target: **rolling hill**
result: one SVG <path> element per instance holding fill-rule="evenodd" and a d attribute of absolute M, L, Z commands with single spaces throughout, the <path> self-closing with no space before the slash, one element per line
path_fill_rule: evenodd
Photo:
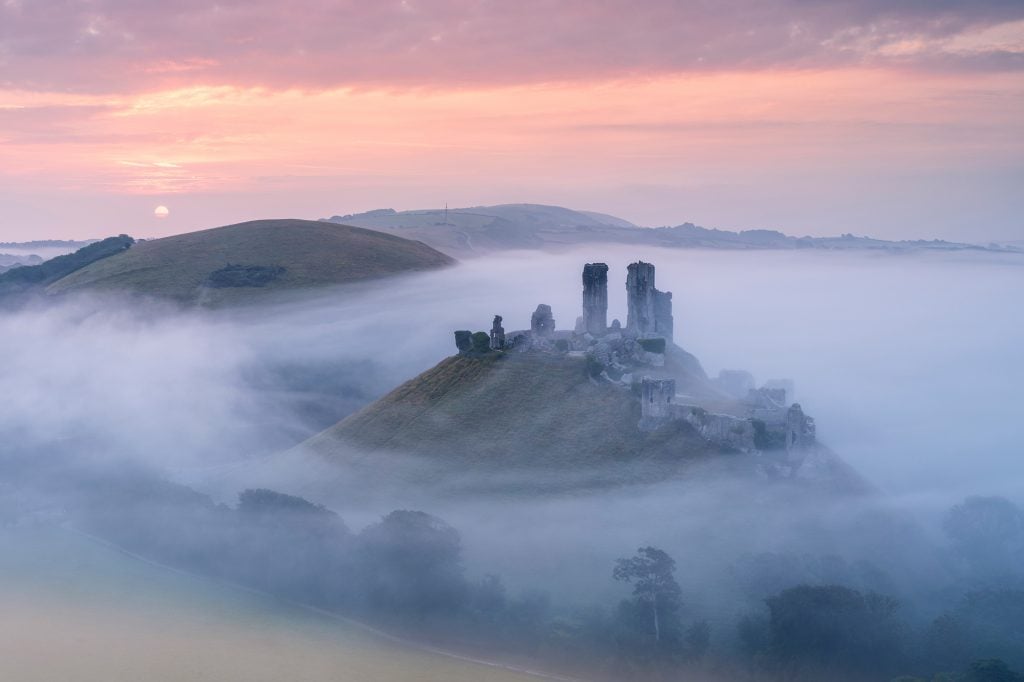
<path fill-rule="evenodd" d="M 622 244 L 672 248 L 697 248 L 737 250 L 756 249 L 788 250 L 792 249 L 867 250 L 900 252 L 926 250 L 985 250 L 1021 253 L 1021 248 L 1012 244 L 982 246 L 937 240 L 892 241 L 848 234 L 835 237 L 794 237 L 775 230 L 761 229 L 734 231 L 705 228 L 689 223 L 668 227 L 641 227 L 620 218 L 603 214 L 538 204 L 507 204 L 466 208 L 399 211 L 385 209 L 328 218 L 329 222 L 360 226 L 419 240 L 453 256 L 464 257 L 505 250 L 559 250 L 582 244 Z"/>
<path fill-rule="evenodd" d="M 422 241 L 446 253 L 458 256 L 477 255 L 495 251 L 525 249 L 538 249 L 584 241 L 602 241 L 589 238 L 598 233 L 640 229 L 630 223 L 616 217 L 553 206 L 530 204 L 509 204 L 495 206 L 452 209 L 433 209 L 396 212 L 390 209 L 382 209 L 360 214 L 330 217 L 329 222 L 348 224 L 387 232 Z"/>
<path fill-rule="evenodd" d="M 250 301 L 268 293 L 342 284 L 397 274 L 441 268 L 456 261 L 422 243 L 358 227 L 303 220 L 260 220 L 141 242 L 126 251 L 92 263 L 57 280 L 45 289 L 50 294 L 81 292 L 119 292 L 170 299 L 183 303 L 215 306 Z"/>
<path fill-rule="evenodd" d="M 696 462 L 706 461 L 722 452 L 685 425 L 677 425 L 648 434 L 637 430 L 641 404 L 630 390 L 590 379 L 583 359 L 514 353 L 450 357 L 300 446 L 297 450 L 341 465 L 352 465 L 373 480 L 373 469 L 387 460 L 375 459 L 372 453 L 410 455 L 420 466 L 414 475 L 422 480 L 434 476 L 439 484 L 470 472 L 510 475 L 541 470 L 550 475 L 545 485 L 560 488 L 661 480 Z M 704 382 L 689 374 L 692 382 Z"/>
<path fill-rule="evenodd" d="M 640 429 L 641 405 L 637 388 L 591 377 L 586 358 L 540 352 L 454 355 L 291 451 L 316 469 L 316 462 L 339 465 L 348 472 L 343 477 L 369 489 L 381 483 L 509 492 L 541 492 L 648 483 L 700 471 L 728 472 L 732 475 L 776 478 L 779 463 L 793 462 L 786 452 L 745 453 L 703 436 L 692 424 L 680 419 L 653 430 Z M 681 395 L 718 414 L 743 414 L 745 407 L 708 380 L 695 357 L 672 345 L 663 366 L 642 371 L 653 378 L 673 378 Z M 870 487 L 828 447 L 816 442 L 804 452 L 799 474 L 783 474 L 781 478 L 798 478 L 832 491 L 864 492 Z M 324 481 L 333 475 L 322 470 Z"/>

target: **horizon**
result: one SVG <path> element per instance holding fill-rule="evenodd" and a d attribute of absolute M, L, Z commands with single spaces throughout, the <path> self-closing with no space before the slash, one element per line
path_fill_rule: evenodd
<path fill-rule="evenodd" d="M 637 8 L 628 4 L 530 1 L 509 8 L 465 0 L 390 2 L 370 7 L 308 1 L 298 13 L 270 0 L 205 7 L 172 5 L 137 7 L 114 0 L 69 9 L 12 0 L 0 6 L 0 203 L 4 210 L 0 241 L 79 239 L 122 233 L 149 238 L 274 216 L 315 219 L 379 208 L 539 203 L 607 213 L 644 226 L 695 224 L 724 230 L 771 229 L 795 236 L 869 235 L 882 239 L 939 239 L 975 243 L 1024 239 L 1024 4 L 1002 1 L 899 4 L 837 0 L 745 2 L 703 7 L 658 0 Z"/>
<path fill-rule="evenodd" d="M 495 208 L 505 206 L 533 206 L 564 209 L 580 213 L 599 213 L 583 208 L 576 208 L 547 204 L 509 203 L 486 206 L 461 206 L 455 207 L 394 209 L 390 207 L 380 207 L 357 213 L 345 214 L 336 214 L 314 218 L 302 218 L 279 216 L 256 218 L 221 225 L 199 226 L 193 228 L 175 229 L 136 238 L 142 240 L 159 239 L 254 222 L 294 220 L 343 224 L 334 219 L 356 218 L 375 211 L 392 210 L 399 214 L 406 213 L 427 213 L 447 210 L 453 212 Z M 984 247 L 1000 245 L 1007 246 L 1018 246 L 1022 241 L 1012 239 L 985 243 L 981 241 L 974 242 L 932 238 L 897 238 L 889 239 L 868 233 L 818 234 L 814 235 L 796 234 L 773 228 L 738 228 L 734 230 L 724 230 L 719 227 L 695 224 L 688 221 L 662 225 L 644 225 L 629 221 L 621 216 L 601 213 L 605 216 L 630 222 L 633 228 L 653 230 L 689 226 L 704 230 L 741 234 L 746 232 L 769 231 L 780 233 L 789 238 L 840 238 L 849 235 L 858 239 L 881 240 L 894 243 L 940 241 L 955 244 Z M 36 242 L 57 242 L 80 243 L 96 242 L 117 235 L 111 234 L 66 238 L 40 236 L 31 240 L 17 241 L 0 241 L 0 243 L 20 248 L 24 245 Z M 610 248 L 615 242 L 607 242 Z"/>

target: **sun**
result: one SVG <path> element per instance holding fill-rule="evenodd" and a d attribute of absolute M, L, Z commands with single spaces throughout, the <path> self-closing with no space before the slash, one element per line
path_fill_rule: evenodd
<path fill-rule="evenodd" d="M 170 213 L 169 209 L 165 206 L 161 205 L 154 208 L 154 216 L 159 219 L 163 219 L 168 217 Z"/>

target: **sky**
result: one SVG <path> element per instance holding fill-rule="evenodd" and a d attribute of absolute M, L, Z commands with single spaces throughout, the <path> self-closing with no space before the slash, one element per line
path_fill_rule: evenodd
<path fill-rule="evenodd" d="M 611 213 L 647 227 L 691 222 L 724 229 L 774 228 L 795 235 L 863 234 L 891 239 L 940 238 L 976 242 L 1024 240 L 1024 3 L 1019 0 L 643 0 L 490 0 L 272 1 L 0 0 L 0 241 L 99 237 L 123 232 L 145 238 L 267 217 L 317 218 L 385 207 L 400 209 L 533 202 Z"/>

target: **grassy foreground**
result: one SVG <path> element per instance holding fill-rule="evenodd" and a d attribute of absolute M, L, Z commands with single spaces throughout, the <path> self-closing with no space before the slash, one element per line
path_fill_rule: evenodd
<path fill-rule="evenodd" d="M 105 682 L 216 680 L 220 682 L 257 682 L 343 680 L 347 682 L 389 682 L 393 680 L 511 682 L 538 678 L 526 674 L 453 658 L 385 639 L 358 627 L 263 596 L 148 564 L 64 531 L 46 528 L 27 531 L 0 530 L 0 665 L 0 679 L 39 682 L 66 680 Z"/>

